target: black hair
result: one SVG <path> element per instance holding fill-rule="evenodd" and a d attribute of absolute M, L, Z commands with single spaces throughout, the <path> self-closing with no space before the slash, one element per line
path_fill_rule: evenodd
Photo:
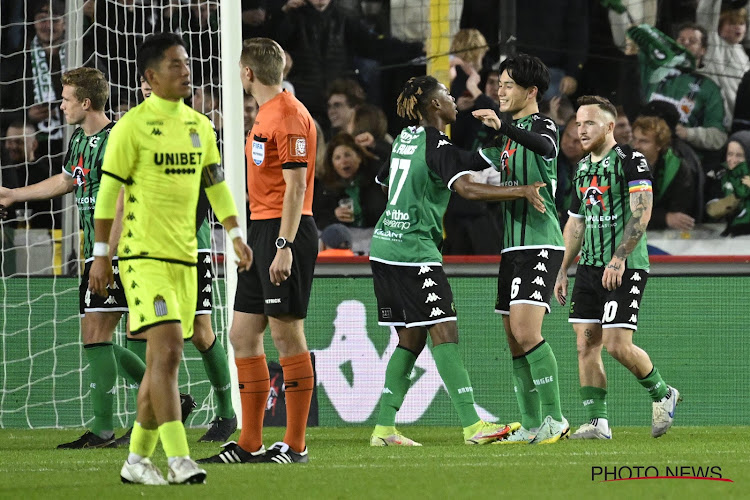
<path fill-rule="evenodd" d="M 536 98 L 537 102 L 541 101 L 543 96 L 549 87 L 550 79 L 549 70 L 539 58 L 526 54 L 520 54 L 505 59 L 501 64 L 499 69 L 500 73 L 507 70 L 509 76 L 519 85 L 524 88 L 537 87 L 538 90 Z"/>
<path fill-rule="evenodd" d="M 706 29 L 702 26 L 696 23 L 690 22 L 684 22 L 678 26 L 675 32 L 675 38 L 679 37 L 679 33 L 684 30 L 693 30 L 701 32 L 701 45 L 704 49 L 708 49 L 708 33 Z"/>
<path fill-rule="evenodd" d="M 174 33 L 162 32 L 148 35 L 137 49 L 137 56 L 136 60 L 138 73 L 145 77 L 147 69 L 152 68 L 163 60 L 166 51 L 173 46 L 181 46 L 187 50 L 184 40 L 178 35 Z"/>
<path fill-rule="evenodd" d="M 399 96 L 397 102 L 397 113 L 400 117 L 416 121 L 422 119 L 426 111 L 428 103 L 432 93 L 439 88 L 439 83 L 434 77 L 428 76 L 411 77 L 405 85 L 403 90 Z"/>

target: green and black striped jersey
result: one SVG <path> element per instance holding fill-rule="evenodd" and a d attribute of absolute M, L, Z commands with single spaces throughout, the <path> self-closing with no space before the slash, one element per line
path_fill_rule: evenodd
<path fill-rule="evenodd" d="M 599 267 L 604 267 L 610 262 L 618 246 L 622 241 L 625 225 L 632 215 L 630 204 L 630 194 L 642 191 L 652 191 L 652 173 L 644 156 L 627 145 L 615 145 L 604 158 L 597 162 L 593 162 L 590 154 L 583 158 L 578 164 L 574 177 L 574 195 L 569 212 L 570 217 L 585 218 L 585 230 L 581 253 L 580 264 Z M 626 268 L 648 270 L 649 262 L 645 233 L 626 260 Z"/>
<path fill-rule="evenodd" d="M 71 137 L 63 167 L 63 171 L 75 179 L 74 193 L 79 212 L 80 225 L 84 233 L 84 258 L 89 261 L 92 257 L 94 238 L 94 210 L 99 187 L 103 159 L 107 144 L 110 131 L 115 123 L 111 122 L 95 135 L 87 136 L 81 127 L 77 128 Z"/>
<path fill-rule="evenodd" d="M 555 195 L 557 180 L 558 131 L 554 122 L 543 114 L 535 113 L 516 120 L 508 127 L 515 127 L 519 131 L 511 130 L 501 137 L 501 147 L 484 148 L 479 151 L 485 161 L 502 173 L 502 185 L 508 186 L 529 185 L 535 182 L 543 182 L 547 185 L 540 190 L 546 209 L 545 213 L 540 213 L 523 198 L 502 203 L 504 231 L 502 253 L 515 250 L 539 248 L 550 248 L 564 250 L 564 243 L 555 205 Z M 536 152 L 520 142 L 528 143 L 533 142 L 550 152 L 549 156 Z M 516 136 L 522 133 L 518 140 L 511 139 L 510 135 Z M 524 140 L 524 136 L 532 140 Z"/>

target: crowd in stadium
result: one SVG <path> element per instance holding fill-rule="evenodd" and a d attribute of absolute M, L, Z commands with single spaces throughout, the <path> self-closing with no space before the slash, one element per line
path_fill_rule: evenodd
<path fill-rule="evenodd" d="M 493 143 L 496 133 L 471 116 L 472 111 L 485 108 L 498 110 L 498 66 L 504 55 L 512 52 L 536 55 L 550 68 L 551 82 L 540 109 L 558 124 L 560 139 L 556 203 L 561 224 L 565 223 L 572 190 L 571 176 L 583 155 L 575 121 L 576 98 L 582 95 L 603 95 L 619 107 L 615 138 L 641 151 L 655 171 L 655 206 L 649 229 L 691 230 L 700 222 L 728 221 L 726 234 L 750 234 L 750 174 L 746 160 L 750 149 L 750 113 L 750 69 L 747 0 L 563 0 L 552 2 L 516 2 L 514 23 L 503 17 L 501 2 L 490 0 L 464 0 L 451 22 L 450 92 L 456 100 L 460 114 L 450 133 L 455 144 L 469 150 Z M 395 113 L 395 100 L 406 79 L 426 72 L 427 7 L 402 0 L 242 0 L 243 38 L 266 36 L 278 41 L 286 52 L 285 87 L 303 102 L 319 125 L 314 206 L 319 231 L 334 223 L 353 229 L 355 239 L 373 229 L 387 201 L 374 179 L 379 166 L 389 158 L 391 141 L 404 124 Z M 3 9 L 0 78 L 0 130 L 2 134 L 2 186 L 14 187 L 32 184 L 59 172 L 65 152 L 61 112 L 61 74 L 67 70 L 65 1 L 59 0 L 28 0 Z M 142 35 L 170 30 L 183 36 L 191 53 L 194 91 L 191 105 L 211 118 L 221 137 L 218 1 L 87 0 L 84 4 L 83 61 L 105 72 L 112 88 L 108 109 L 115 119 L 139 102 L 135 52 Z M 464 200 L 454 194 L 445 217 L 444 254 L 498 254 L 502 229 L 496 204 Z M 60 228 L 59 201 L 41 201 L 19 208 L 31 210 L 30 227 Z M 254 121 L 257 105 L 249 95 L 244 102 L 246 134 Z M 476 174 L 482 182 L 498 183 L 500 174 L 491 169 Z"/>

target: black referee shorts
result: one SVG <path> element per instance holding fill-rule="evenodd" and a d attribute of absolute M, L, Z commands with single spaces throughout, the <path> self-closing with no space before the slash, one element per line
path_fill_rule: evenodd
<path fill-rule="evenodd" d="M 280 219 L 256 220 L 251 221 L 248 236 L 248 244 L 253 251 L 253 264 L 247 272 L 238 272 L 238 281 L 234 307 L 235 311 L 254 314 L 262 314 L 273 317 L 287 315 L 302 319 L 306 317 L 310 296 L 315 263 L 318 251 L 318 237 L 317 228 L 312 217 L 303 215 L 292 248 L 293 261 L 290 277 L 278 286 L 270 282 L 269 269 L 276 255 L 275 242 L 279 235 Z"/>

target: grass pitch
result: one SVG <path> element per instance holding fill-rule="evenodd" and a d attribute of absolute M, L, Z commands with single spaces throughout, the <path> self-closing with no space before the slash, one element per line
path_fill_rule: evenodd
<path fill-rule="evenodd" d="M 750 440 L 747 427 L 676 427 L 660 439 L 650 438 L 650 428 L 615 428 L 613 441 L 568 441 L 546 446 L 510 445 L 464 446 L 459 428 L 405 427 L 400 430 L 425 446 L 418 448 L 369 448 L 370 427 L 312 428 L 307 432 L 311 463 L 303 465 L 207 465 L 207 485 L 147 487 L 120 484 L 119 471 L 127 454 L 127 449 L 55 450 L 56 445 L 79 437 L 81 430 L 0 430 L 0 498 L 104 498 L 108 500 L 145 496 L 151 498 L 187 498 L 322 499 L 529 498 L 678 498 L 750 498 Z M 592 479 L 592 467 L 622 470 L 652 466 L 663 476 L 678 469 L 683 476 L 694 470 L 676 467 L 709 468 L 734 482 L 688 479 L 656 479 L 602 482 L 602 474 Z M 217 453 L 219 446 L 195 442 L 205 430 L 188 429 L 192 457 L 200 458 Z M 265 429 L 266 446 L 283 437 L 283 429 Z M 153 461 L 165 472 L 167 460 L 159 447 Z"/>

